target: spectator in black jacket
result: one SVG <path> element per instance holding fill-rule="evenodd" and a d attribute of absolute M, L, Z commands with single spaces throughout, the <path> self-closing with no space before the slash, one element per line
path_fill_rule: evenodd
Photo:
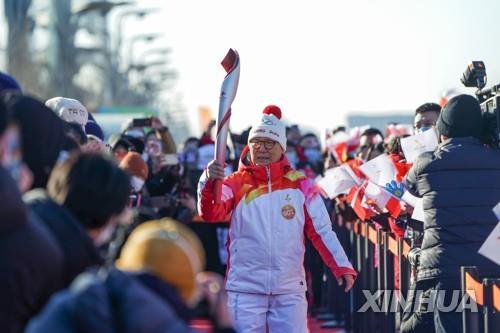
<path fill-rule="evenodd" d="M 41 313 L 31 321 L 26 331 L 28 333 L 69 333 L 73 332 L 88 333 L 140 332 L 145 333 L 194 333 L 188 326 L 191 316 L 190 305 L 202 296 L 207 299 L 217 332 L 232 333 L 231 320 L 227 309 L 225 292 L 222 287 L 222 278 L 205 272 L 200 273 L 204 265 L 204 256 L 202 246 L 194 234 L 186 227 L 171 220 L 163 220 L 146 222 L 135 229 L 125 245 L 116 269 L 94 273 L 85 273 L 77 279 L 70 289 L 58 293 Z"/>
<path fill-rule="evenodd" d="M 62 270 L 62 254 L 50 232 L 38 221 L 34 215 L 29 213 L 22 201 L 21 195 L 18 189 L 22 175 L 22 157 L 17 127 L 8 115 L 3 103 L 0 103 L 0 265 L 0 324 L 1 332 L 9 333 L 22 332 L 24 326 L 28 320 L 40 310 L 52 293 L 56 291 Z M 18 186 L 12 177 L 16 177 L 18 181 Z"/>
<path fill-rule="evenodd" d="M 480 105 L 474 97 L 467 95 L 459 95 L 449 101 L 442 111 L 437 122 L 437 129 L 440 135 L 441 143 L 435 152 L 422 154 L 416 161 L 406 177 L 405 186 L 412 194 L 422 198 L 425 215 L 423 240 L 417 267 L 417 282 L 413 289 L 425 291 L 417 300 L 411 295 L 410 307 L 415 302 L 424 303 L 423 299 L 434 291 L 445 291 L 444 305 L 449 305 L 453 290 L 460 290 L 460 266 L 477 266 L 480 274 L 490 277 L 500 277 L 500 267 L 477 252 L 498 221 L 491 209 L 500 201 L 500 151 L 484 147 L 480 141 L 482 130 L 482 121 Z M 454 310 L 442 313 L 436 306 L 433 311 L 424 308 L 414 313 L 407 306 L 401 327 L 401 332 L 462 332 L 461 313 Z"/>
<path fill-rule="evenodd" d="M 103 261 L 98 251 L 98 247 L 109 241 L 115 227 L 126 214 L 130 188 L 128 176 L 111 161 L 99 154 L 84 153 L 73 155 L 57 166 L 53 171 L 48 182 L 47 191 L 39 190 L 31 191 L 25 195 L 25 200 L 57 239 L 58 244 L 64 255 L 64 266 L 62 283 L 58 289 L 66 288 L 75 277 L 89 267 L 102 265 Z"/>

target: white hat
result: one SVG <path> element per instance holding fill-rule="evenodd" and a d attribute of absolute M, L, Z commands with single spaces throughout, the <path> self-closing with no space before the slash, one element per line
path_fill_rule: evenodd
<path fill-rule="evenodd" d="M 278 106 L 274 105 L 267 105 L 263 111 L 263 115 L 261 119 L 260 123 L 252 127 L 249 133 L 248 141 L 249 141 L 256 137 L 262 137 L 270 139 L 278 142 L 283 149 L 283 151 L 286 151 L 287 143 L 286 132 L 286 128 L 281 120 L 281 110 Z"/>
<path fill-rule="evenodd" d="M 72 123 L 76 123 L 82 126 L 85 126 L 88 120 L 88 112 L 86 108 L 77 100 L 63 97 L 55 97 L 46 101 L 45 105 L 50 108 L 64 121 Z"/>

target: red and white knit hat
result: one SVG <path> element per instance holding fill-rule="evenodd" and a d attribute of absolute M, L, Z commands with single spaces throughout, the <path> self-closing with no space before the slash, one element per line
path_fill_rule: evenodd
<path fill-rule="evenodd" d="M 283 122 L 280 120 L 282 115 L 281 110 L 278 106 L 274 105 L 269 105 L 264 108 L 262 117 L 260 123 L 252 127 L 249 134 L 248 141 L 249 141 L 256 137 L 262 137 L 270 139 L 275 141 L 279 143 L 283 150 L 286 151 L 287 143 L 286 132 L 286 128 Z"/>

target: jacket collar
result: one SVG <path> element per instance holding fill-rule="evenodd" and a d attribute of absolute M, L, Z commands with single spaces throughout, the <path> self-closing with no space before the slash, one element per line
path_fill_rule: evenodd
<path fill-rule="evenodd" d="M 457 137 L 455 138 L 449 138 L 446 140 L 440 143 L 439 146 L 440 149 L 447 146 L 456 145 L 464 145 L 462 144 L 469 145 L 481 145 L 481 143 L 479 139 L 474 137 Z"/>
<path fill-rule="evenodd" d="M 259 181 L 268 181 L 268 172 L 271 177 L 271 181 L 275 181 L 283 177 L 287 172 L 291 170 L 291 167 L 287 159 L 285 154 L 283 154 L 281 159 L 278 162 L 272 163 L 267 166 L 262 166 L 256 165 L 251 161 L 250 156 L 249 148 L 247 145 L 242 152 L 240 159 L 238 171 L 242 172 L 243 171 L 248 172 Z"/>

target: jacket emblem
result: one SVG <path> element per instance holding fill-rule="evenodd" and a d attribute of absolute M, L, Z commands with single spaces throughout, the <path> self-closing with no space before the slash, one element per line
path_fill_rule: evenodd
<path fill-rule="evenodd" d="M 295 209 L 292 205 L 286 204 L 288 205 L 283 206 L 281 210 L 282 215 L 285 219 L 290 220 L 294 218 L 296 213 Z"/>

